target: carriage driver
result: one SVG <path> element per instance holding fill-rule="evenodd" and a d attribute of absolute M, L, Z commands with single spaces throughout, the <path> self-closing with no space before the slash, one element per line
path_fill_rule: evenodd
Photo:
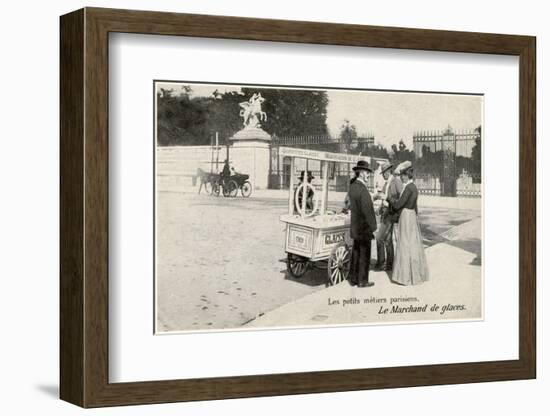
<path fill-rule="evenodd" d="M 231 171 L 228 158 L 224 160 L 224 165 L 221 173 L 221 177 L 222 183 L 224 183 L 229 179 L 231 175 Z"/>

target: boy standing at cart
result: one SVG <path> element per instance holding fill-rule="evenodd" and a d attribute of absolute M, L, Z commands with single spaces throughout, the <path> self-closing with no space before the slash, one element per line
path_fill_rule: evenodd
<path fill-rule="evenodd" d="M 351 219 L 350 230 L 353 243 L 350 276 L 350 283 L 359 287 L 369 287 L 375 284 L 369 281 L 369 272 L 371 253 L 371 241 L 377 228 L 377 224 L 372 199 L 369 191 L 367 187 L 367 182 L 372 170 L 367 162 L 363 160 L 359 160 L 353 170 L 358 173 L 357 180 L 350 186 L 349 197 L 350 201 Z"/>
<path fill-rule="evenodd" d="M 294 197 L 295 204 L 294 205 L 294 213 L 296 214 L 299 212 L 298 207 L 302 207 L 303 188 L 299 189 L 300 185 L 304 183 L 306 172 L 302 170 L 300 174 L 298 186 L 296 187 Z M 306 196 L 306 211 L 311 211 L 313 208 L 313 200 L 314 192 L 312 188 L 308 186 Z M 311 171 L 307 171 L 307 182 L 310 184 L 315 177 L 313 176 Z M 299 192 L 298 196 L 295 194 Z"/>

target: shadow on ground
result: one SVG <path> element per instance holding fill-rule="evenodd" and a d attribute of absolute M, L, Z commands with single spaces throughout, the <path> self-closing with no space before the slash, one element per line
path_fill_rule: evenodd
<path fill-rule="evenodd" d="M 49 385 L 41 384 L 35 386 L 36 390 L 44 394 L 53 398 L 58 399 L 59 397 L 59 389 L 58 385 Z"/>
<path fill-rule="evenodd" d="M 327 272 L 326 268 L 327 263 L 325 262 L 308 263 L 308 269 L 302 277 L 297 278 L 291 275 L 288 271 L 286 267 L 286 258 L 278 260 L 282 263 L 285 264 L 285 268 L 281 270 L 281 274 L 285 274 L 285 280 L 291 281 L 313 287 L 321 286 L 325 286 L 327 282 Z"/>
<path fill-rule="evenodd" d="M 470 264 L 471 265 L 481 266 L 481 261 L 482 263 L 481 257 L 482 253 L 481 252 L 481 239 L 468 239 L 466 240 L 459 240 L 447 241 L 447 244 L 464 250 L 472 253 L 476 255 Z"/>

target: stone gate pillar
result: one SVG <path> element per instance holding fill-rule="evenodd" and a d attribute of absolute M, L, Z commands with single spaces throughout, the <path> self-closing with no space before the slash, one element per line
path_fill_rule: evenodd
<path fill-rule="evenodd" d="M 238 172 L 250 175 L 250 181 L 254 189 L 267 189 L 268 185 L 270 162 L 270 148 L 271 136 L 259 127 L 245 127 L 230 138 L 232 145 L 230 151 L 230 161 Z"/>
<path fill-rule="evenodd" d="M 456 172 L 456 136 L 450 125 L 443 131 L 442 140 L 442 149 L 443 163 L 441 187 L 442 196 L 447 196 L 456 197 L 456 181 L 457 177 Z"/>

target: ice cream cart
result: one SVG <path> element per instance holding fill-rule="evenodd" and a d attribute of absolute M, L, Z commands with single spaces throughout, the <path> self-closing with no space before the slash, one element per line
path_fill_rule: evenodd
<path fill-rule="evenodd" d="M 355 155 L 351 155 L 295 148 L 281 147 L 279 151 L 280 156 L 290 158 L 290 180 L 288 206 L 288 213 L 281 216 L 280 220 L 286 224 L 286 230 L 285 251 L 287 255 L 287 267 L 290 274 L 296 278 L 302 277 L 311 266 L 326 263 L 328 279 L 327 284 L 332 285 L 340 283 L 347 279 L 350 271 L 351 259 L 350 216 L 341 212 L 341 208 L 333 212 L 327 208 L 328 199 L 329 165 L 334 162 L 355 164 L 359 157 Z M 315 190 L 314 186 L 306 180 L 295 186 L 296 159 L 316 160 L 320 162 L 321 180 L 321 190 Z"/>

